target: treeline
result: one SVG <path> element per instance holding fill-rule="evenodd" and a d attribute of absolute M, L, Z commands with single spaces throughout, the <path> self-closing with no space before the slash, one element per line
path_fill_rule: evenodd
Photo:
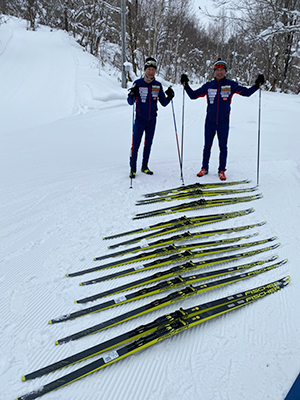
<path fill-rule="evenodd" d="M 124 0 L 126 5 L 126 60 L 132 64 L 134 73 L 139 76 L 143 70 L 144 61 L 147 56 L 154 56 L 158 61 L 160 77 L 178 84 L 181 73 L 187 73 L 193 81 L 199 83 L 212 77 L 212 64 L 220 56 L 227 61 L 229 68 L 228 75 L 246 85 L 252 85 L 259 71 L 264 73 L 267 82 L 266 89 L 276 91 L 300 93 L 300 0 L 212 0 L 219 11 L 216 17 L 206 15 L 210 24 L 201 25 L 200 10 L 196 11 L 192 0 Z M 0 0 L 0 13 L 22 18 L 28 20 L 28 29 L 34 30 L 41 24 L 67 31 L 88 51 L 99 58 L 101 63 L 109 63 L 122 71 L 121 26 L 121 0 Z"/>

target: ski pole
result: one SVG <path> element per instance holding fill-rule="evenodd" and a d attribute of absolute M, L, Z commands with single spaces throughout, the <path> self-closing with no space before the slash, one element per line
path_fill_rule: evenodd
<path fill-rule="evenodd" d="M 181 175 L 181 179 L 183 186 L 184 184 L 183 173 L 182 169 L 182 165 L 180 153 L 179 143 L 177 129 L 175 114 L 174 109 L 173 98 L 171 101 L 173 117 L 175 133 L 175 135 L 177 146 L 178 155 L 180 168 Z"/>
<path fill-rule="evenodd" d="M 259 107 L 258 124 L 258 141 L 257 158 L 257 186 L 259 186 L 259 167 L 260 149 L 260 134 L 261 116 L 261 87 L 259 90 Z"/>
<path fill-rule="evenodd" d="M 130 159 L 132 159 L 133 151 L 133 143 L 134 127 L 134 118 L 135 106 L 135 102 L 133 105 L 132 123 L 132 141 L 131 148 Z M 132 188 L 132 179 L 133 179 L 131 175 L 131 172 L 130 174 L 130 187 L 128 188 Z"/>
<path fill-rule="evenodd" d="M 184 130 L 184 108 L 185 98 L 185 94 L 184 85 L 183 87 L 183 94 L 182 111 L 182 128 L 181 145 L 181 171 L 183 167 L 183 146 Z M 184 186 L 184 182 L 182 179 L 182 183 Z"/>

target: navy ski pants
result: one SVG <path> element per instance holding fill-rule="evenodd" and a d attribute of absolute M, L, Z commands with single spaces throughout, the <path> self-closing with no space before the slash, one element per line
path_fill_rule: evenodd
<path fill-rule="evenodd" d="M 154 135 L 156 123 L 156 118 L 147 121 L 136 118 L 134 125 L 132 141 L 131 155 L 130 160 L 130 167 L 136 171 L 136 167 L 138 152 L 142 138 L 144 132 L 145 132 L 145 136 L 143 153 L 142 166 L 147 167 Z"/>
<path fill-rule="evenodd" d="M 227 151 L 227 145 L 229 130 L 229 119 L 224 121 L 220 124 L 216 124 L 211 122 L 206 118 L 205 124 L 205 128 L 203 156 L 202 167 L 207 170 L 209 169 L 209 161 L 211 153 L 212 144 L 216 133 L 218 138 L 220 152 L 219 159 L 219 171 L 226 171 Z"/>

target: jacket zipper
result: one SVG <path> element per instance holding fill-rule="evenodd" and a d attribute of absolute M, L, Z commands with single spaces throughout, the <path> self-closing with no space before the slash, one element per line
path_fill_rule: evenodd
<path fill-rule="evenodd" d="M 220 90 L 220 82 L 218 82 L 218 86 L 217 97 L 217 105 L 216 120 L 216 124 L 218 124 L 218 118 L 219 110 L 219 106 Z"/>
<path fill-rule="evenodd" d="M 152 91 L 152 87 L 150 83 L 149 86 L 149 114 L 148 118 L 150 121 L 151 111 L 151 101 Z"/>

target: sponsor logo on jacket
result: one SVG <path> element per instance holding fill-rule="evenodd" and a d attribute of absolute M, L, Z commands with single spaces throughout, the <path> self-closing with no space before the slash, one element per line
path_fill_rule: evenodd
<path fill-rule="evenodd" d="M 148 94 L 148 88 L 146 87 L 139 87 L 139 91 L 140 97 L 142 103 L 146 103 L 147 98 Z"/>
<path fill-rule="evenodd" d="M 209 103 L 212 104 L 214 103 L 215 98 L 217 94 L 217 89 L 209 88 L 208 91 L 208 95 Z"/>
<path fill-rule="evenodd" d="M 231 86 L 229 85 L 225 86 L 221 86 L 221 89 L 220 94 L 222 99 L 225 100 L 226 100 L 230 97 L 231 93 Z"/>
<path fill-rule="evenodd" d="M 160 86 L 157 86 L 153 85 L 152 88 L 152 96 L 153 100 L 157 100 L 159 94 L 160 88 Z"/>

